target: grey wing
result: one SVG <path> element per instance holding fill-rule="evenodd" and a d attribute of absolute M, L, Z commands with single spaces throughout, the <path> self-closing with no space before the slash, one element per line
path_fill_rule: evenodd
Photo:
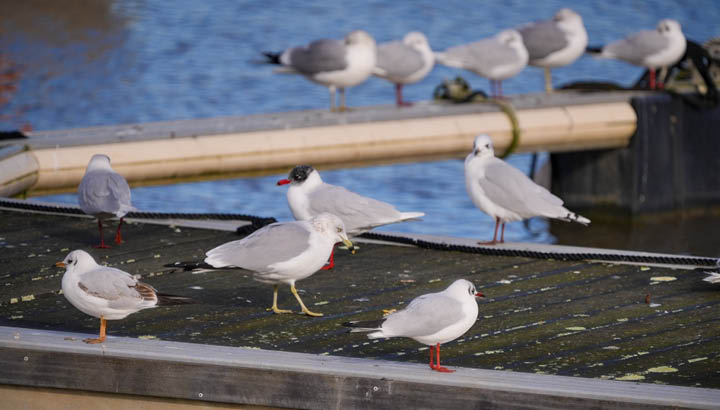
<path fill-rule="evenodd" d="M 283 58 L 287 58 L 286 64 L 292 67 L 299 72 L 307 75 L 311 75 L 323 72 L 342 70 L 347 67 L 346 52 L 345 43 L 339 40 L 327 39 L 323 39 L 314 41 L 307 46 L 303 47 L 296 47 L 288 50 L 283 54 Z"/>
<path fill-rule="evenodd" d="M 515 51 L 492 38 L 450 48 L 444 53 L 454 60 L 462 61 L 464 68 L 468 68 L 475 67 L 480 69 L 480 71 L 487 71 L 496 66 L 515 63 L 520 58 Z"/>
<path fill-rule="evenodd" d="M 401 217 L 400 212 L 390 204 L 357 194 L 342 187 L 329 184 L 325 184 L 320 188 L 314 190 L 309 197 L 309 207 L 312 215 L 317 215 L 323 212 L 329 212 L 341 218 L 348 233 L 354 235 L 362 231 L 366 231 L 381 225 L 397 222 Z"/>
<path fill-rule="evenodd" d="M 403 310 L 389 315 L 383 324 L 382 328 L 391 330 L 392 333 L 408 337 L 417 337 L 428 336 L 438 332 L 445 328 L 454 324 L 463 318 L 463 313 L 462 304 L 456 300 L 438 293 L 434 293 L 420 296 L 416 298 Z"/>
<path fill-rule="evenodd" d="M 558 206 L 562 206 L 563 201 L 543 187 L 537 184 L 527 177 L 524 173 L 499 159 L 496 159 L 485 168 L 485 178 L 479 179 L 479 183 L 486 194 L 494 203 L 521 215 L 540 214 L 551 211 Z"/>
<path fill-rule="evenodd" d="M 565 32 L 560 29 L 553 21 L 542 21 L 540 22 L 532 23 L 518 29 L 522 36 L 524 44 L 528 51 L 530 61 L 541 59 L 546 57 L 550 54 L 565 48 L 569 44 Z"/>
<path fill-rule="evenodd" d="M 377 50 L 377 61 L 376 65 L 388 74 L 383 77 L 405 77 L 409 76 L 423 68 L 423 61 L 422 54 L 413 48 L 404 44 L 400 41 L 392 41 L 394 42 L 384 43 L 379 46 Z"/>
<path fill-rule="evenodd" d="M 115 214 L 122 211 L 126 211 L 132 208 L 130 204 L 130 189 L 125 179 L 117 173 L 104 171 L 88 172 L 82 179 L 78 189 L 78 198 L 81 209 L 88 214 L 109 213 Z"/>
<path fill-rule="evenodd" d="M 118 269 L 106 267 L 100 267 L 80 275 L 78 286 L 86 293 L 93 296 L 107 300 L 111 307 L 131 307 L 142 301 L 142 296 L 134 289 L 137 284 L 137 280 L 129 274 Z"/>
<path fill-rule="evenodd" d="M 297 221 L 271 224 L 255 232 L 246 238 L 226 243 L 207 252 L 205 262 L 215 267 L 237 267 L 257 272 L 267 272 L 270 265 L 292 259 L 309 249 L 310 229 L 307 222 Z"/>
<path fill-rule="evenodd" d="M 640 61 L 647 56 L 658 52 L 667 47 L 670 41 L 655 30 L 644 30 L 636 33 L 625 39 L 614 42 L 606 46 L 603 51 L 623 59 L 631 61 Z"/>

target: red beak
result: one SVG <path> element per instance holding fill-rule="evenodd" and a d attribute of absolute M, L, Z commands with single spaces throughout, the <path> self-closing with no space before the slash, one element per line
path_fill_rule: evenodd
<path fill-rule="evenodd" d="M 279 186 L 291 183 L 292 182 L 288 179 L 282 179 L 278 181 L 277 184 Z"/>
<path fill-rule="evenodd" d="M 477 292 L 475 295 L 475 297 L 483 298 L 486 296 L 481 292 Z"/>

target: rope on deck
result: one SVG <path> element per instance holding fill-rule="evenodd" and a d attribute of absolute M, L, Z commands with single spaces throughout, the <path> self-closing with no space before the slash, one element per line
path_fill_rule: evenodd
<path fill-rule="evenodd" d="M 490 256 L 502 256 L 523 257 L 539 259 L 559 259 L 575 261 L 584 260 L 599 260 L 613 262 L 626 262 L 700 266 L 716 268 L 720 259 L 713 258 L 636 254 L 636 253 L 619 254 L 607 253 L 591 253 L 549 252 L 451 244 L 401 236 L 371 232 L 359 235 L 363 238 L 410 245 L 426 249 L 480 254 Z M 275 218 L 262 217 L 240 214 L 214 213 L 176 213 L 135 211 L 128 213 L 125 217 L 141 219 L 180 219 L 203 220 L 238 220 L 249 221 L 250 225 L 242 226 L 237 229 L 237 234 L 246 235 L 266 225 L 277 222 Z M 50 205 L 30 202 L 7 200 L 0 198 L 0 207 L 77 215 L 84 215 L 83 211 L 75 206 Z"/>
<path fill-rule="evenodd" d="M 613 262 L 624 262 L 681 265 L 705 266 L 715 268 L 720 260 L 716 258 L 653 255 L 647 255 L 632 253 L 625 254 L 580 252 L 576 253 L 562 252 L 549 252 L 513 249 L 460 245 L 441 242 L 435 242 L 427 240 L 370 232 L 359 236 L 363 238 L 405 244 L 427 249 L 447 251 L 455 251 L 493 256 L 504 256 L 523 257 L 539 259 L 559 259 L 575 261 L 584 260 L 599 260 Z"/>
<path fill-rule="evenodd" d="M 263 217 L 241 214 L 217 213 L 179 213 L 136 211 L 132 211 L 125 215 L 125 218 L 148 219 L 177 219 L 200 220 L 238 220 L 250 222 L 250 225 L 241 226 L 236 230 L 240 234 L 248 234 L 266 225 L 277 222 L 276 218 L 268 217 Z M 34 211 L 58 213 L 74 215 L 86 215 L 79 207 L 73 206 L 52 205 L 21 201 L 11 201 L 0 198 L 0 206 L 10 208 Z"/>

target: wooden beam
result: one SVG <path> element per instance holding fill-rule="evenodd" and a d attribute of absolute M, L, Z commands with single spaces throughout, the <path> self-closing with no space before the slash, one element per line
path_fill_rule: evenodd
<path fill-rule="evenodd" d="M 32 133 L 28 144 L 38 162 L 36 182 L 31 191 L 74 189 L 79 182 L 89 159 L 94 153 L 105 153 L 112 158 L 114 168 L 132 183 L 151 183 L 168 179 L 264 170 L 287 169 L 300 163 L 325 165 L 463 156 L 471 149 L 474 135 L 488 132 L 494 139 L 499 153 L 511 143 L 512 128 L 509 119 L 493 104 L 448 104 L 426 103 L 403 109 L 392 107 L 365 107 L 343 114 L 315 111 L 255 115 L 244 117 L 205 119 Z M 519 96 L 509 101 L 515 106 L 521 130 L 520 151 L 552 150 L 559 151 L 622 147 L 627 145 L 636 127 L 636 114 L 628 102 L 633 93 L 610 93 L 595 95 L 565 93 L 550 96 L 540 95 Z"/>
<path fill-rule="evenodd" d="M 113 337 L 101 345 L 88 345 L 82 342 L 84 335 L 31 329 L 0 327 L 0 384 L 131 394 L 143 396 L 296 408 L 314 408 L 433 409 L 442 408 L 465 409 L 487 408 L 504 409 L 547 409 L 578 408 L 613 409 L 630 406 L 635 409 L 676 408 L 717 408 L 720 398 L 720 390 L 682 387 L 462 368 L 450 375 L 431 372 L 425 365 L 252 349 Z"/>

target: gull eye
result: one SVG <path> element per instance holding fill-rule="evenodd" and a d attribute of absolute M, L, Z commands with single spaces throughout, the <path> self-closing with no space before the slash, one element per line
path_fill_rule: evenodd
<path fill-rule="evenodd" d="M 488 148 L 490 148 L 490 144 L 486 144 L 485 147 L 486 148 L 490 149 Z"/>
<path fill-rule="evenodd" d="M 343 231 L 342 227 L 338 227 L 336 228 L 338 233 L 341 233 Z"/>

